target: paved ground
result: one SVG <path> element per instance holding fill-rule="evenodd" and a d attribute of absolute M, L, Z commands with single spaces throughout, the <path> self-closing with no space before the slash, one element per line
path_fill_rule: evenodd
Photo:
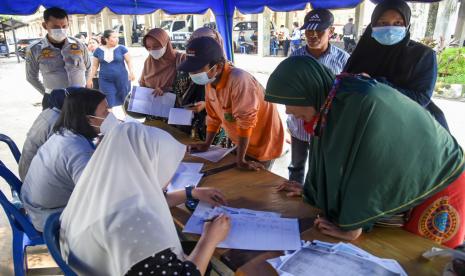
<path fill-rule="evenodd" d="M 24 63 L 16 64 L 16 58 L 0 58 L 0 132 L 9 136 L 22 148 L 26 133 L 34 120 L 41 111 L 40 105 L 41 95 L 32 88 L 25 80 Z M 465 103 L 446 100 L 435 99 L 435 101 L 444 111 L 449 122 L 452 132 L 461 144 L 465 146 Z M 259 58 L 254 56 L 236 55 L 236 65 L 253 73 L 259 81 L 265 85 L 269 75 L 283 58 Z M 5 276 L 12 275 L 11 242 L 10 226 L 4 213 L 0 210 L 0 274 Z M 29 267 L 48 267 L 53 266 L 53 261 L 48 257 L 44 248 L 30 252 L 39 254 L 30 254 Z M 144 60 L 147 55 L 144 49 L 131 47 L 130 51 L 133 57 L 136 73 L 140 75 Z M 0 144 L 0 158 L 12 171 L 17 172 L 17 166 L 6 146 Z M 274 172 L 286 177 L 289 153 L 275 163 Z M 7 184 L 0 180 L 0 189 L 9 196 L 9 190 Z M 279 106 L 281 114 L 285 116 L 283 108 Z"/>

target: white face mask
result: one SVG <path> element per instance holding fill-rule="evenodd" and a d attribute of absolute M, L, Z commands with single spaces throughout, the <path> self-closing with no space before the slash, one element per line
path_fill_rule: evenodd
<path fill-rule="evenodd" d="M 67 30 L 65 29 L 52 29 L 48 31 L 49 36 L 54 40 L 60 42 L 61 42 L 67 38 Z"/>
<path fill-rule="evenodd" d="M 163 47 L 163 48 L 156 50 L 150 50 L 149 52 L 152 57 L 157 60 L 161 58 L 165 54 L 166 50 L 166 47 Z"/>
<path fill-rule="evenodd" d="M 208 72 L 210 72 L 216 65 L 206 72 L 202 72 L 195 74 L 189 74 L 193 82 L 199 85 L 205 85 L 213 82 L 214 80 L 215 82 L 216 77 L 214 77 L 210 79 L 208 76 Z"/>
<path fill-rule="evenodd" d="M 94 127 L 99 127 L 100 129 L 101 134 L 105 135 L 109 133 L 112 129 L 121 123 L 115 116 L 111 111 L 105 118 L 89 115 L 89 117 L 91 117 L 103 120 L 101 125 L 100 126 L 90 125 Z"/>

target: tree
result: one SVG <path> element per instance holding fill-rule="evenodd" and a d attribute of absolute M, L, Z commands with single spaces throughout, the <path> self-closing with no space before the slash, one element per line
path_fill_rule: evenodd
<path fill-rule="evenodd" d="M 435 2 L 430 4 L 431 5 L 429 11 L 428 15 L 427 26 L 426 30 L 425 37 L 433 37 L 436 24 L 436 20 L 438 12 L 439 4 L 439 2 Z"/>

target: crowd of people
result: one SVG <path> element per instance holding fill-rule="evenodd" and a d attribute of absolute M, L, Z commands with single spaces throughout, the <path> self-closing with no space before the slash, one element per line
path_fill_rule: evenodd
<path fill-rule="evenodd" d="M 353 240 L 376 226 L 399 227 L 449 247 L 455 247 L 463 243 L 465 235 L 463 219 L 465 215 L 465 159 L 463 151 L 449 131 L 445 116 L 431 99 L 437 72 L 435 51 L 409 38 L 410 8 L 403 0 L 384 1 L 376 6 L 369 25 L 351 54 L 328 43 L 334 32 L 332 12 L 318 8 L 308 13 L 303 24 L 284 36 L 293 52 L 272 73 L 265 88 L 250 74 L 226 59 L 221 34 L 207 27 L 196 30 L 190 39 L 185 54 L 172 48 L 167 32 L 158 28 L 150 30 L 142 40 L 148 53 L 138 85 L 152 89 L 155 97 L 171 91 L 176 94 L 176 106 L 190 108 L 195 112 L 193 124 L 186 132 L 196 132 L 201 143 L 182 145 L 164 130 L 133 122 L 121 122 L 112 114 L 112 108 L 123 104 L 130 90 L 130 83 L 135 77 L 128 50 L 117 43 L 116 34 L 107 30 L 100 41 L 90 39 L 87 46 L 75 38 L 67 36 L 68 18 L 64 9 L 50 8 L 45 11 L 43 27 L 47 30 L 47 36 L 28 48 L 26 67 L 28 81 L 43 95 L 43 110 L 28 133 L 20 161 L 21 197 L 25 209 L 36 229 L 42 232 L 46 218 L 54 212 L 61 212 L 60 246 L 64 259 L 77 273 L 85 275 L 208 275 L 210 261 L 216 246 L 228 235 L 231 225 L 228 215 L 220 215 L 204 225 L 204 233 L 195 245 L 183 242 L 178 237 L 169 209 L 193 198 L 215 205 L 228 203 L 219 188 L 191 188 L 168 193 L 166 188 L 187 151 L 207 151 L 221 131 L 236 147 L 236 164 L 239 169 L 253 171 L 270 169 L 283 152 L 285 132 L 276 104 L 284 104 L 288 115 L 287 127 L 291 135 L 291 161 L 288 179 L 275 189 L 300 198 L 323 212 L 313 223 L 322 233 L 340 239 Z M 305 30 L 306 45 L 300 45 L 300 30 Z"/>

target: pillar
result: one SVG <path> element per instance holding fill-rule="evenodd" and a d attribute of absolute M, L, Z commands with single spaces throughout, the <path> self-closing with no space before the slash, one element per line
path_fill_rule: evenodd
<path fill-rule="evenodd" d="M 460 6 L 459 8 L 457 24 L 456 25 L 454 34 L 457 39 L 458 39 L 460 44 L 458 45 L 463 45 L 463 43 L 465 39 L 465 1 L 463 0 L 460 2 Z"/>
<path fill-rule="evenodd" d="M 361 2 L 356 8 L 355 11 L 355 15 L 354 22 L 356 30 L 356 33 L 357 37 L 360 37 L 362 33 L 363 29 L 364 18 L 365 12 L 365 2 Z"/>
<path fill-rule="evenodd" d="M 257 54 L 261 57 L 270 55 L 270 41 L 271 23 L 270 25 L 271 17 L 271 13 L 269 9 L 265 8 L 263 12 L 264 13 L 259 14 L 258 17 L 258 39 Z"/>
<path fill-rule="evenodd" d="M 132 31 L 131 16 L 129 15 L 123 15 L 122 18 L 123 25 L 124 31 L 124 36 L 125 46 L 128 47 L 132 46 L 132 41 L 131 37 L 132 35 Z"/>

